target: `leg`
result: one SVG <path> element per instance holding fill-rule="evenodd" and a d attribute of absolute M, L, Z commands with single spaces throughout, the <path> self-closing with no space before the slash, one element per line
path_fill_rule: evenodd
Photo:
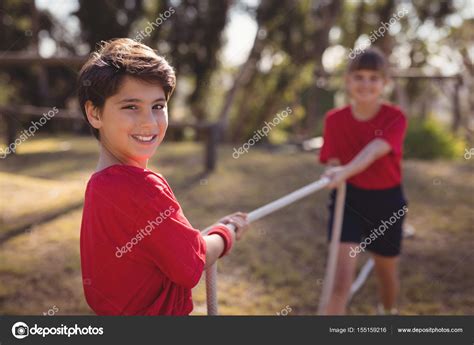
<path fill-rule="evenodd" d="M 351 246 L 358 245 L 353 243 L 342 242 L 339 247 L 338 258 L 333 289 L 327 306 L 325 315 L 342 315 L 346 313 L 346 306 L 351 286 L 354 279 L 356 267 L 356 257 L 350 257 Z"/>
<path fill-rule="evenodd" d="M 395 308 L 400 286 L 398 271 L 399 260 L 399 256 L 387 257 L 373 253 L 373 256 L 375 264 L 375 270 L 378 281 L 378 289 L 380 301 L 383 305 L 385 310 L 391 310 Z"/>

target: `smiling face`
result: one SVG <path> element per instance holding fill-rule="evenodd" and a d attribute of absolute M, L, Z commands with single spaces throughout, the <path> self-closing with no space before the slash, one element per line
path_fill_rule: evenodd
<path fill-rule="evenodd" d="M 368 70 L 362 69 L 349 72 L 346 76 L 346 88 L 352 100 L 357 103 L 362 104 L 372 104 L 376 103 L 382 94 L 385 85 L 387 81 L 381 72 L 373 70 Z"/>
<path fill-rule="evenodd" d="M 100 141 L 103 147 L 117 159 L 124 164 L 137 165 L 146 168 L 147 161 L 155 152 L 165 135 L 168 124 L 167 102 L 163 88 L 158 84 L 152 84 L 126 75 L 122 81 L 117 93 L 107 99 L 101 111 L 93 106 L 91 102 L 86 103 L 87 117 L 92 126 L 100 131 Z"/>

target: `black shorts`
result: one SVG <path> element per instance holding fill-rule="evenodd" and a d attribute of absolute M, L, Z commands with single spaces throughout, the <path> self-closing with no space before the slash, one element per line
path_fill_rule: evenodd
<path fill-rule="evenodd" d="M 356 253 L 363 252 L 367 250 L 380 255 L 390 257 L 399 255 L 401 250 L 402 232 L 402 226 L 405 215 L 408 212 L 407 203 L 401 186 L 382 190 L 371 190 L 363 189 L 347 184 L 343 223 L 341 237 L 341 242 L 347 242 L 356 243 L 352 250 Z M 330 195 L 330 201 L 328 207 L 329 211 L 328 234 L 329 241 L 331 240 L 331 236 L 334 212 L 336 190 L 333 190 Z M 352 254 L 352 258 L 357 254 Z"/>

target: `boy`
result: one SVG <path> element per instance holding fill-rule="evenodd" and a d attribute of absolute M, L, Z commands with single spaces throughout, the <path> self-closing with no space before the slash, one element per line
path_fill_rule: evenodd
<path fill-rule="evenodd" d="M 147 169 L 148 161 L 164 138 L 168 124 L 167 103 L 175 87 L 176 79 L 173 69 L 163 57 L 157 55 L 151 48 L 130 39 L 116 39 L 103 44 L 98 51 L 93 53 L 80 71 L 78 95 L 82 111 L 100 145 L 100 154 L 97 169 L 88 182 L 85 198 L 81 230 L 81 263 L 85 296 L 90 307 L 99 315 L 188 315 L 193 309 L 191 290 L 198 282 L 204 270 L 230 251 L 235 239 L 239 239 L 247 228 L 246 214 L 240 212 L 227 216 L 214 225 L 207 236 L 202 236 L 186 219 L 179 204 L 164 177 Z M 225 224 L 234 224 L 237 231 L 231 231 Z"/>
<path fill-rule="evenodd" d="M 323 176 L 331 178 L 329 188 L 334 188 L 347 180 L 347 190 L 344 213 L 344 218 L 337 263 L 335 283 L 325 314 L 344 314 L 356 267 L 357 254 L 366 249 L 372 253 L 379 285 L 379 296 L 382 303 L 379 307 L 379 313 L 396 313 L 395 305 L 399 289 L 398 266 L 402 234 L 402 222 L 408 209 L 401 185 L 401 162 L 403 141 L 407 124 L 406 118 L 400 109 L 393 105 L 381 102 L 381 96 L 387 81 L 387 63 L 382 53 L 375 49 L 370 49 L 354 58 L 349 64 L 345 79 L 346 89 L 353 104 L 333 110 L 326 115 L 324 127 L 324 142 L 319 158 L 322 163 L 330 165 Z M 330 239 L 333 219 L 335 195 L 332 191 L 330 204 L 329 233 Z"/>

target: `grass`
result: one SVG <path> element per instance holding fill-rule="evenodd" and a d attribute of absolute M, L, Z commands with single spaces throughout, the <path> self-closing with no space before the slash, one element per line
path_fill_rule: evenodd
<path fill-rule="evenodd" d="M 82 202 L 83 184 L 81 181 L 64 182 L 34 178 L 26 176 L 17 176 L 10 173 L 6 173 L 0 172 L 0 185 L 3 200 L 0 215 L 0 235 L 5 234 L 16 228 L 39 221 L 46 216 L 55 213 L 59 210 L 80 204 Z"/>
<path fill-rule="evenodd" d="M 417 229 L 416 236 L 404 242 L 401 269 L 402 284 L 401 307 L 402 314 L 473 314 L 474 300 L 471 290 L 474 283 L 472 268 L 474 184 L 472 180 L 473 166 L 471 161 L 435 161 L 429 162 L 410 160 L 404 166 L 405 187 L 409 202 L 408 220 Z M 234 315 L 275 315 L 287 306 L 291 307 L 290 315 L 315 314 L 321 292 L 327 249 L 326 239 L 327 191 L 322 191 L 254 224 L 251 231 L 235 248 L 232 254 L 219 262 L 219 306 L 221 314 Z M 232 157 L 232 147 L 222 147 L 219 151 L 219 168 L 209 176 L 202 176 L 202 146 L 192 143 L 162 145 L 149 166 L 166 176 L 191 223 L 197 228 L 204 228 L 225 214 L 238 210 L 249 211 L 318 178 L 322 171 L 313 154 L 289 151 L 271 152 L 255 148 L 235 161 Z M 59 314 L 91 314 L 82 293 L 78 242 L 82 209 L 78 208 L 51 221 L 38 225 L 0 244 L 0 314 L 41 314 L 56 305 Z M 82 199 L 86 181 L 94 169 L 97 157 L 95 141 L 89 138 L 62 137 L 58 138 L 36 138 L 22 144 L 17 156 L 8 158 L 0 167 L 0 185 L 6 196 L 2 195 L 2 221 L 0 231 L 7 232 L 22 221 L 34 219 Z M 376 279 L 372 275 L 360 292 L 354 298 L 348 311 L 352 314 L 374 314 L 376 301 Z M 203 279 L 193 291 L 196 315 L 205 314 L 205 290 Z M 359 262 L 360 267 L 368 256 L 364 254 Z"/>

